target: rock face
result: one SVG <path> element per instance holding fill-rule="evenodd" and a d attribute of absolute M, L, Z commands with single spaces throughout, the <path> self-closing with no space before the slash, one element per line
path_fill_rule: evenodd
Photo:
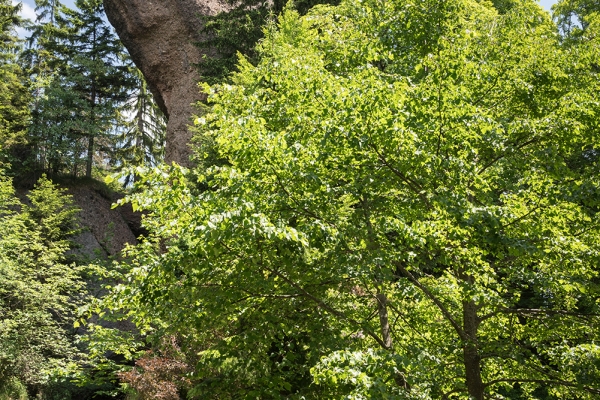
<path fill-rule="evenodd" d="M 199 50 L 194 44 L 200 40 L 199 32 L 201 28 L 200 15 L 214 15 L 227 9 L 226 3 L 215 0 L 103 0 L 108 19 L 114 27 L 137 67 L 142 71 L 159 106 L 168 118 L 166 152 L 165 158 L 167 162 L 175 161 L 183 165 L 189 165 L 190 150 L 188 145 L 191 135 L 188 129 L 194 109 L 193 104 L 202 98 L 196 83 L 200 78 L 194 65 L 201 62 L 202 56 Z"/>
<path fill-rule="evenodd" d="M 137 237 L 140 233 L 141 219 L 141 214 L 133 213 L 130 204 L 112 209 L 112 205 L 117 199 L 103 194 L 91 185 L 73 185 L 68 188 L 68 192 L 73 198 L 74 204 L 81 210 L 78 217 L 83 230 L 74 240 L 80 247 L 74 252 L 88 259 L 105 259 L 111 256 L 117 256 L 127 243 L 137 245 Z"/>

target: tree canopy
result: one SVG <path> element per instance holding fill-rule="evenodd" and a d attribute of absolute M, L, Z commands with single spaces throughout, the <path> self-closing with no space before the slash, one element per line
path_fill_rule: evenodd
<path fill-rule="evenodd" d="M 289 3 L 245 0 L 232 5 L 234 12 L 205 19 L 206 45 L 217 52 L 200 67 L 210 84 L 201 85 L 208 98 L 195 118 L 195 167 L 189 170 L 176 165 L 153 167 L 162 157 L 165 123 L 146 87 L 103 18 L 101 0 L 77 0 L 75 11 L 54 0 L 40 0 L 27 52 L 15 35 L 18 6 L 0 0 L 0 299 L 0 398 L 65 398 L 76 396 L 75 382 L 88 394 L 115 396 L 114 380 L 120 379 L 135 398 L 364 399 L 594 399 L 600 397 L 600 78 L 600 11 L 597 0 L 561 0 L 554 8 L 554 20 L 532 0 L 344 0 L 314 7 L 312 0 Z M 120 183 L 136 185 L 126 201 L 143 214 L 145 237 L 125 251 L 112 268 L 78 266 L 69 256 L 78 213 L 67 196 L 44 176 L 30 192 L 18 196 L 4 170 L 15 176 L 30 168 L 58 175 L 92 175 L 94 165 L 132 168 Z M 90 304 L 83 272 L 93 270 L 117 282 L 104 299 Z M 105 314 L 86 326 L 87 338 L 78 342 L 77 306 L 81 312 Z M 137 330 L 111 330 L 106 318 L 136 323 Z"/>
<path fill-rule="evenodd" d="M 339 6 L 317 6 L 302 17 L 290 9 L 266 28 L 255 65 L 242 57 L 230 83 L 203 87 L 210 97 L 198 124 L 198 146 L 199 167 L 192 171 L 173 166 L 146 172 L 138 183 L 144 191 L 129 198 L 135 208 L 148 211 L 144 224 L 152 233 L 143 244 L 128 251 L 132 266 L 125 285 L 117 286 L 105 303 L 157 336 L 173 334 L 198 354 L 186 360 L 196 366 L 190 395 L 205 398 L 244 398 L 519 399 L 596 398 L 600 393 L 599 199 L 598 61 L 600 55 L 597 16 L 590 16 L 584 40 L 566 41 L 547 14 L 534 1 L 496 3 L 475 0 L 415 1 L 344 0 Z"/>

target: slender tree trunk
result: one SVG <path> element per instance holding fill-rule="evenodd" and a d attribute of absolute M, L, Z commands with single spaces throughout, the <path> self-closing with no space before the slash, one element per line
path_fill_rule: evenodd
<path fill-rule="evenodd" d="M 93 152 L 94 154 L 93 148 L 94 150 L 94 135 L 90 134 L 88 141 L 87 157 L 86 166 L 86 177 L 91 178 L 92 176 Z"/>
<path fill-rule="evenodd" d="M 481 375 L 481 360 L 477 340 L 477 333 L 480 322 L 477 312 L 477 307 L 474 301 L 463 301 L 463 329 L 469 340 L 463 346 L 463 353 L 466 376 L 466 383 L 468 392 L 471 399 L 480 400 L 484 400 L 484 386 Z"/>
<path fill-rule="evenodd" d="M 87 154 L 86 167 L 86 177 L 91 179 L 92 175 L 92 170 L 94 150 L 94 142 L 96 131 L 95 111 L 96 99 L 96 92 L 95 83 L 92 83 L 91 109 L 91 124 L 92 128 L 90 133 L 89 131 L 88 142 Z"/>
<path fill-rule="evenodd" d="M 94 139 L 96 132 L 95 110 L 96 102 L 96 78 L 95 74 L 92 75 L 91 90 L 91 123 L 92 129 L 89 134 L 88 143 L 86 169 L 86 177 L 91 179 L 92 175 L 92 170 L 94 150 Z M 96 63 L 96 56 L 95 52 L 96 44 L 96 28 L 94 24 L 92 46 L 93 44 L 93 55 L 92 60 Z"/>
<path fill-rule="evenodd" d="M 389 322 L 387 306 L 388 299 L 384 293 L 378 292 L 376 296 L 378 305 L 378 311 L 381 329 L 382 335 L 382 340 L 386 349 L 388 350 L 392 348 L 392 340 L 390 327 Z"/>

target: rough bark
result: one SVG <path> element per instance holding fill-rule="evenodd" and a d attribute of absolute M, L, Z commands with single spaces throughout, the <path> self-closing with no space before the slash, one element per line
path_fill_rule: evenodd
<path fill-rule="evenodd" d="M 463 304 L 463 329 L 468 339 L 463 348 L 463 354 L 465 367 L 467 388 L 470 398 L 477 400 L 484 400 L 484 393 L 485 387 L 482 380 L 481 371 L 481 358 L 479 352 L 477 341 L 477 333 L 480 322 L 477 312 L 477 305 L 472 301 L 465 301 Z"/>
<path fill-rule="evenodd" d="M 201 26 L 199 15 L 214 15 L 227 9 L 226 3 L 218 0 L 104 0 L 104 5 L 108 18 L 130 54 L 135 64 L 142 72 L 159 106 L 168 118 L 165 158 L 167 162 L 175 161 L 183 165 L 189 165 L 189 142 L 192 135 L 189 131 L 190 119 L 194 111 L 193 104 L 202 98 L 197 85 L 200 78 L 194 65 L 201 62 L 203 56 L 195 45 L 200 39 L 199 33 Z"/>

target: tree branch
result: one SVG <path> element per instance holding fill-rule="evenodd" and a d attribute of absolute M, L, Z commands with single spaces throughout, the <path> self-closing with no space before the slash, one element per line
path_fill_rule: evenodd
<path fill-rule="evenodd" d="M 600 317 L 600 314 L 596 313 L 581 313 L 563 310 L 557 310 L 535 309 L 518 309 L 502 308 L 495 313 L 517 314 L 521 314 L 538 315 L 542 314 L 551 316 L 558 315 L 566 316 L 585 317 Z"/>
<path fill-rule="evenodd" d="M 280 272 L 274 269 L 264 266 L 265 269 L 281 278 L 284 281 L 302 293 L 303 295 L 312 300 L 319 305 L 319 307 L 327 311 L 333 315 L 339 318 L 350 322 L 355 325 L 359 326 L 383 348 L 387 350 L 386 343 L 373 332 L 364 328 L 363 324 L 347 316 L 343 313 L 335 309 L 327 304 L 322 300 L 313 295 L 307 291 L 301 286 L 296 283 Z"/>
<path fill-rule="evenodd" d="M 436 296 L 406 269 L 402 266 L 400 262 L 395 262 L 394 264 L 403 275 L 423 292 L 440 310 L 444 316 L 450 323 L 463 341 L 469 341 L 470 339 L 464 330 L 460 326 L 456 321 L 452 315 Z"/>

